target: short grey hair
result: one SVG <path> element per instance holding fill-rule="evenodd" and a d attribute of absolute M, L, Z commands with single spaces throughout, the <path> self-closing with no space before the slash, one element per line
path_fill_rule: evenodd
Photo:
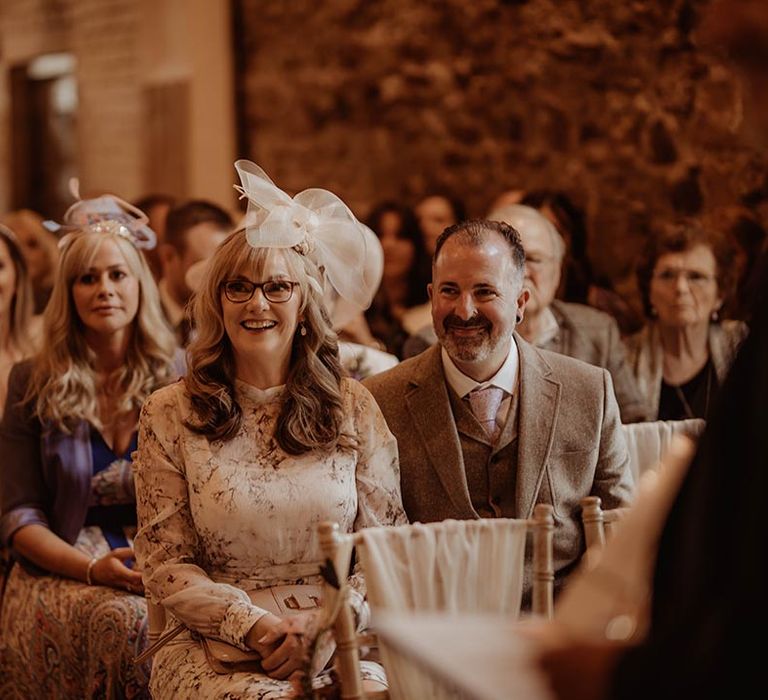
<path fill-rule="evenodd" d="M 552 222 L 535 208 L 526 205 L 516 204 L 508 204 L 489 212 L 488 219 L 503 222 L 513 227 L 518 231 L 523 232 L 537 227 L 547 233 L 551 239 L 554 256 L 557 262 L 561 263 L 564 257 L 566 249 L 565 241 Z"/>

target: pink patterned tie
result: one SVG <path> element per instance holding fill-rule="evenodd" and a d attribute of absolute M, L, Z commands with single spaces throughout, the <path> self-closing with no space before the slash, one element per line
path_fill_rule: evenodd
<path fill-rule="evenodd" d="M 480 389 L 476 389 L 469 393 L 468 397 L 473 414 L 481 424 L 493 442 L 495 442 L 500 431 L 496 418 L 499 408 L 504 396 L 504 390 L 494 386 L 490 386 Z"/>

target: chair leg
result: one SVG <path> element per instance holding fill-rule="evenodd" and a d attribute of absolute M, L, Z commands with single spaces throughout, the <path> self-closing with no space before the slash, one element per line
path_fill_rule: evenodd
<path fill-rule="evenodd" d="M 539 503 L 535 507 L 533 513 L 533 552 L 532 569 L 533 573 L 532 592 L 532 613 L 550 620 L 553 616 L 554 580 L 554 571 L 552 553 L 552 544 L 554 525 L 553 506 Z"/>
<path fill-rule="evenodd" d="M 365 694 L 363 688 L 356 628 L 352 608 L 347 604 L 343 604 L 333 625 L 336 647 L 335 664 L 341 687 L 341 700 L 365 700 Z M 324 522 L 319 525 L 318 529 L 320 546 L 325 558 L 335 563 L 338 546 L 339 530 L 337 523 Z M 337 572 L 337 576 L 344 577 L 346 572 Z M 327 593 L 323 596 L 328 600 L 331 596 Z M 326 581 L 324 588 L 329 590 L 329 585 Z"/>

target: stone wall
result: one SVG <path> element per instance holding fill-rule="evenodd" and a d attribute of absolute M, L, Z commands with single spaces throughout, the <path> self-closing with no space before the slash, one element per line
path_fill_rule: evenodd
<path fill-rule="evenodd" d="M 738 135 L 741 119 L 739 89 L 727 69 L 695 47 L 696 23 L 706 0 L 377 0 L 296 1 L 289 3 L 235 0 L 243 155 L 258 161 L 280 186 L 293 190 L 315 185 L 335 190 L 362 216 L 377 199 L 393 196 L 412 203 L 428 186 L 444 185 L 463 195 L 472 215 L 483 215 L 496 195 L 510 188 L 552 187 L 567 190 L 588 212 L 592 260 L 599 271 L 617 277 L 630 267 L 651 222 L 678 213 L 697 215 L 747 198 L 762 201 L 766 187 L 766 162 L 741 142 Z"/>

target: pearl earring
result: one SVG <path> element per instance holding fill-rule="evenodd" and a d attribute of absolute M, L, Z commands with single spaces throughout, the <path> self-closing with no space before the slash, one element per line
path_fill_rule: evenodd
<path fill-rule="evenodd" d="M 710 316 L 711 322 L 715 323 L 719 321 L 719 313 L 717 309 L 716 309 L 711 312 Z"/>
<path fill-rule="evenodd" d="M 305 325 L 303 322 L 299 324 L 299 331 L 301 336 L 304 337 L 307 335 L 307 330 Z"/>

